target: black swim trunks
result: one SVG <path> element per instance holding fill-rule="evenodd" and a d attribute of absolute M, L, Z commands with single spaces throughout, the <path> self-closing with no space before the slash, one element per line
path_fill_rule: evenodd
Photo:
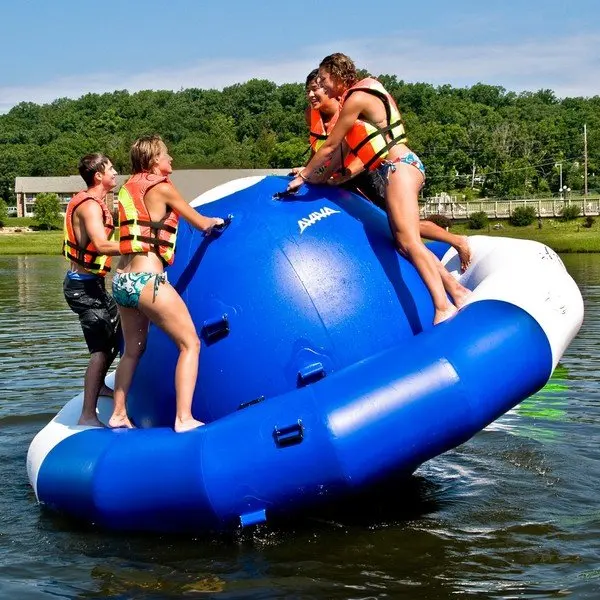
<path fill-rule="evenodd" d="M 386 203 L 385 198 L 387 183 L 384 176 L 377 169 L 372 171 L 363 171 L 356 176 L 340 186 L 353 192 L 362 195 L 383 210 L 386 210 Z"/>
<path fill-rule="evenodd" d="M 107 292 L 105 288 L 105 282 L 103 277 L 96 277 L 82 280 L 72 279 L 67 275 L 64 280 L 63 286 L 64 296 L 71 310 L 78 315 L 85 339 L 90 353 L 101 352 L 116 356 L 120 346 L 121 338 L 121 329 L 118 308 L 114 300 Z"/>

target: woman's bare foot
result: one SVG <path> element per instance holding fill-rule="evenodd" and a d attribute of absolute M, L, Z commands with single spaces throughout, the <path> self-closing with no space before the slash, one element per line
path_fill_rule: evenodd
<path fill-rule="evenodd" d="M 460 260 L 461 266 L 461 272 L 466 271 L 470 264 L 472 259 L 472 255 L 467 236 L 459 236 L 460 241 L 456 243 L 454 247 L 457 251 Z"/>
<path fill-rule="evenodd" d="M 113 390 L 107 386 L 103 384 L 99 392 L 99 396 L 106 396 L 112 398 L 113 396 Z"/>
<path fill-rule="evenodd" d="M 436 325 L 443 322 L 443 321 L 447 320 L 457 313 L 457 309 L 454 305 L 450 304 L 448 308 L 444 310 L 436 310 L 434 317 L 433 324 Z"/>
<path fill-rule="evenodd" d="M 109 428 L 135 428 L 131 422 L 126 414 L 113 414 L 108 423 Z"/>
<path fill-rule="evenodd" d="M 90 417 L 81 415 L 79 419 L 77 424 L 81 426 L 100 427 L 102 428 L 105 427 L 104 425 L 95 415 Z"/>
<path fill-rule="evenodd" d="M 450 294 L 452 298 L 454 304 L 457 309 L 462 308 L 465 304 L 472 291 L 458 283 L 454 286 Z"/>
<path fill-rule="evenodd" d="M 179 433 L 189 431 L 205 425 L 203 422 L 196 420 L 192 417 L 184 419 L 176 418 L 174 428 L 175 432 Z"/>

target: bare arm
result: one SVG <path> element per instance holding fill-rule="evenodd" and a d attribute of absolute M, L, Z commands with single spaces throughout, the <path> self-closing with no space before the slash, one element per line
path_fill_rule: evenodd
<path fill-rule="evenodd" d="M 103 219 L 103 213 L 101 208 L 96 202 L 88 201 L 76 209 L 81 223 L 85 231 L 91 242 L 99 253 L 103 255 L 120 255 L 119 243 L 107 240 Z"/>
<path fill-rule="evenodd" d="M 314 173 L 310 182 L 319 183 L 337 182 L 338 178 L 337 175 L 334 180 L 332 176 L 343 168 L 343 159 L 344 157 L 342 148 L 343 144 L 333 153 L 332 158 L 327 165 L 327 166 L 321 174 Z"/>
<path fill-rule="evenodd" d="M 355 157 L 348 166 L 344 168 L 344 174 L 328 178 L 327 183 L 331 185 L 341 185 L 349 181 L 364 171 L 364 165 L 358 157 Z M 343 164 L 347 157 L 349 150 L 347 143 L 343 141 L 341 146 L 342 150 L 340 153 L 336 153 L 336 155 L 340 156 L 340 163 Z"/>
<path fill-rule="evenodd" d="M 165 182 L 154 186 L 148 193 L 149 197 L 155 194 L 160 194 L 161 200 L 195 228 L 206 233 L 210 233 L 213 227 L 224 224 L 223 218 L 206 217 L 200 214 L 193 208 L 188 203 L 181 195 L 173 185 Z"/>

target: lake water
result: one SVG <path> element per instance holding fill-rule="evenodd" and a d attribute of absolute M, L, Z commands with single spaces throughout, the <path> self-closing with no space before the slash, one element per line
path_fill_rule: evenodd
<path fill-rule="evenodd" d="M 392 484 L 386 492 L 355 500 L 352 506 L 331 507 L 316 514 L 305 515 L 288 524 L 253 531 L 229 539 L 114 534 L 80 528 L 69 521 L 40 510 L 26 477 L 25 458 L 30 440 L 81 387 L 88 356 L 77 320 L 63 302 L 62 285 L 65 263 L 60 257 L 0 257 L 0 598 L 213 598 L 226 599 L 309 598 L 395 599 L 498 598 L 600 598 L 600 255 L 569 255 L 562 258 L 583 292 L 586 308 L 585 324 L 561 361 L 548 386 L 466 444 L 424 465 L 408 482 Z"/>

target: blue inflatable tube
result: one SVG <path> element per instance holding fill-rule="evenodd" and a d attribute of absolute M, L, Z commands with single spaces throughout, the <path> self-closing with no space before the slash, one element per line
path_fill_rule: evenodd
<path fill-rule="evenodd" d="M 244 297 L 233 303 L 226 291 L 196 292 L 198 265 L 189 276 L 196 249 L 185 233 L 181 240 L 187 257 L 168 273 L 186 299 L 199 330 L 218 333 L 206 341 L 201 362 L 211 368 L 199 378 L 197 405 L 212 416 L 207 426 L 179 435 L 169 428 L 174 402 L 160 400 L 164 390 L 172 386 L 175 355 L 163 352 L 168 341 L 153 327 L 129 408 L 137 423 L 152 425 L 134 430 L 106 430 L 73 426 L 81 404 L 75 400 L 33 441 L 28 458 L 30 477 L 40 502 L 65 514 L 115 530 L 188 531 L 224 530 L 265 521 L 272 515 L 290 512 L 334 496 L 361 489 L 399 473 L 410 474 L 424 462 L 464 442 L 546 383 L 558 358 L 579 327 L 583 313 L 580 295 L 556 255 L 537 243 L 517 241 L 517 246 L 484 238 L 473 241 L 474 264 L 462 275 L 455 273 L 473 292 L 470 302 L 452 319 L 434 328 L 427 321 L 433 310 L 412 267 L 392 251 L 401 282 L 392 282 L 369 307 L 353 297 L 354 312 L 363 316 L 392 299 L 400 298 L 390 316 L 375 315 L 376 326 L 370 329 L 346 316 L 347 307 L 332 310 L 318 285 L 319 266 L 302 273 L 293 258 L 317 246 L 319 258 L 340 254 L 334 278 L 358 277 L 357 289 L 363 290 L 367 273 L 373 282 L 391 272 L 378 260 L 368 263 L 389 236 L 381 226 L 382 215 L 374 213 L 374 232 L 367 236 L 367 251 L 351 274 L 344 261 L 357 262 L 336 239 L 332 250 L 320 237 L 307 248 L 287 232 L 274 243 L 269 234 L 259 243 L 274 246 L 266 259 L 273 267 L 261 268 L 263 289 L 244 288 L 249 296 L 276 295 L 282 320 L 294 305 L 288 330 L 268 330 L 264 325 L 273 312 L 251 310 L 251 330 L 263 328 L 267 342 L 248 358 L 256 373 L 238 369 L 244 376 L 221 386 L 217 361 L 242 359 L 229 344 L 245 314 Z M 354 203 L 348 213 L 353 229 L 359 213 L 373 209 L 346 193 L 320 189 L 315 203 L 342 212 L 346 201 Z M 280 178 L 267 178 L 242 189 L 250 212 L 257 197 L 269 203 Z M 524 291 L 509 289 L 508 278 L 519 283 L 518 269 L 509 260 L 513 252 L 533 287 Z M 452 270 L 455 253 L 441 243 L 431 247 Z M 415 299 L 415 317 L 408 315 L 400 286 L 407 286 Z M 557 302 L 569 307 L 561 321 L 555 303 L 547 301 L 548 290 L 561 289 Z M 292 203 L 273 210 L 306 213 L 306 207 Z M 289 352 L 281 359 L 283 345 L 275 338 L 288 336 Z M 533 275 L 523 249 L 528 247 L 537 272 Z M 259 368 L 271 348 L 270 370 Z M 202 207 L 204 213 L 218 209 L 219 200 Z M 201 312 L 192 300 L 206 293 Z M 210 394 L 201 390 L 213 370 Z M 208 247 L 203 248 L 202 264 L 210 263 Z M 379 319 L 386 321 L 391 332 L 379 330 Z M 228 232 L 209 249 L 216 252 Z M 544 301 L 531 298 L 534 288 Z M 369 349 L 357 361 L 361 346 Z M 219 252 L 233 252 L 228 243 Z M 291 274 L 279 268 L 288 263 Z M 259 192 L 266 187 L 267 201 Z M 289 356 L 298 359 L 289 367 Z"/>

